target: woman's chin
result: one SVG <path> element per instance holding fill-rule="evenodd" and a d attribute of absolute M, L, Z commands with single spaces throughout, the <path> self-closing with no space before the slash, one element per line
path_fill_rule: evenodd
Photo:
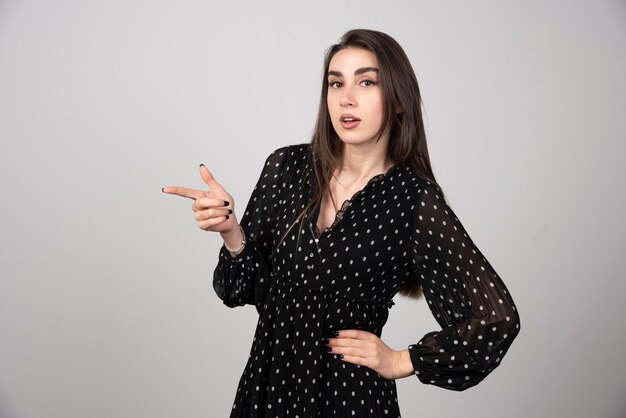
<path fill-rule="evenodd" d="M 340 140 L 347 145 L 353 146 L 357 146 L 376 145 L 376 142 L 374 138 L 368 138 L 358 137 L 351 135 L 339 135 Z"/>

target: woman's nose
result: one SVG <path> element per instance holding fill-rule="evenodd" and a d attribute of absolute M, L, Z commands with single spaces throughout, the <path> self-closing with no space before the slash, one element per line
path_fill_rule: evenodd
<path fill-rule="evenodd" d="M 356 102 L 353 94 L 350 88 L 344 88 L 342 96 L 340 102 L 341 106 L 347 107 L 351 107 L 355 106 Z"/>

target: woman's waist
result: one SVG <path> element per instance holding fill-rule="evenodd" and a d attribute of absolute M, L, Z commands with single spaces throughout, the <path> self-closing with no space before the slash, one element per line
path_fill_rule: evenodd
<path fill-rule="evenodd" d="M 277 274 L 273 271 L 270 278 L 271 282 L 270 286 L 276 285 L 289 288 L 292 291 L 302 294 L 318 295 L 323 296 L 326 301 L 340 301 L 346 304 L 366 305 L 372 308 L 387 309 L 391 308 L 395 303 L 392 299 L 380 297 L 372 292 L 371 296 L 363 292 L 355 292 L 353 286 L 341 284 L 329 283 L 325 284 L 317 282 L 304 280 L 305 281 L 297 281 L 292 279 L 285 275 Z"/>

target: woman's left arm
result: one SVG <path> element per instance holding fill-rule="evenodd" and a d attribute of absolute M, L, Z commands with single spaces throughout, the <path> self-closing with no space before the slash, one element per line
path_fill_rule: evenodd
<path fill-rule="evenodd" d="M 415 373 L 421 382 L 452 390 L 461 391 L 476 385 L 498 366 L 520 330 L 519 313 L 505 284 L 471 239 L 455 214 L 444 200 L 443 195 L 437 185 L 425 180 L 420 186 L 414 208 L 414 222 L 411 239 L 413 251 L 412 262 L 430 309 L 442 329 L 426 333 L 419 342 L 408 346 L 408 353 Z"/>

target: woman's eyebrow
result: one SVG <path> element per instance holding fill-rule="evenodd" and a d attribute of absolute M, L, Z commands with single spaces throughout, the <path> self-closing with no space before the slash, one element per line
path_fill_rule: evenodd
<path fill-rule="evenodd" d="M 374 72 L 378 73 L 379 72 L 378 68 L 372 67 L 361 67 L 363 68 L 358 68 L 354 73 L 355 76 L 358 75 L 368 72 Z M 342 77 L 343 73 L 339 71 L 330 70 L 328 73 L 329 76 L 333 76 Z"/>

